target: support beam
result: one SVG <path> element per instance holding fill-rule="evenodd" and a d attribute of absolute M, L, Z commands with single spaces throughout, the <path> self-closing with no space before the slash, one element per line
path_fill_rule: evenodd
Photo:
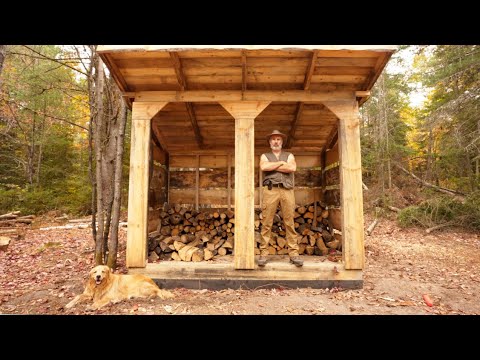
<path fill-rule="evenodd" d="M 340 162 L 340 179 L 341 209 L 343 249 L 343 258 L 345 265 L 345 269 L 364 269 L 364 231 L 363 208 L 362 179 L 361 167 L 360 128 L 358 106 L 354 97 L 350 100 L 341 102 L 329 102 L 323 103 L 339 118 L 339 129 L 338 133 Z"/>
<path fill-rule="evenodd" d="M 369 99 L 371 92 L 369 91 L 357 91 L 355 92 L 358 103 L 359 101 L 359 106 Z"/>
<path fill-rule="evenodd" d="M 166 194 L 165 199 L 166 203 L 168 204 L 170 203 L 169 199 L 170 189 L 170 155 L 167 151 L 166 156 L 166 158 L 165 163 L 167 175 L 166 178 L 166 185 L 165 192 L 166 190 L 165 196 Z"/>
<path fill-rule="evenodd" d="M 261 101 L 287 101 L 314 102 L 337 101 L 344 99 L 350 98 L 355 95 L 355 91 L 344 90 L 326 91 L 296 90 L 281 90 L 277 91 L 263 90 L 248 90 L 244 91 L 236 90 L 188 90 L 184 91 L 149 91 L 124 93 L 124 95 L 132 97 L 138 102 L 151 101 L 174 102 L 218 102 Z"/>
<path fill-rule="evenodd" d="M 174 67 L 177 79 L 178 82 L 182 91 L 186 89 L 187 85 L 186 84 L 186 80 L 184 76 L 181 63 L 178 54 L 175 52 L 169 52 L 170 57 L 172 60 Z"/>
<path fill-rule="evenodd" d="M 128 86 L 123 76 L 119 76 L 121 73 L 114 60 L 113 62 L 110 54 L 103 54 L 105 55 L 101 56 L 104 62 L 107 66 L 109 69 L 113 70 L 111 73 L 113 77 L 116 81 L 121 92 L 128 92 L 129 90 Z"/>
<path fill-rule="evenodd" d="M 321 172 L 321 180 L 322 196 L 322 200 L 324 200 L 324 195 L 326 191 L 326 169 L 325 171 L 326 163 L 326 148 L 323 148 L 321 152 L 320 152 Z"/>
<path fill-rule="evenodd" d="M 198 210 L 199 208 L 199 177 L 200 159 L 200 155 L 196 155 L 196 173 L 195 192 L 195 210 Z"/>
<path fill-rule="evenodd" d="M 263 193 L 262 189 L 263 185 L 263 171 L 262 171 L 260 166 L 259 165 L 258 170 L 259 176 L 258 174 L 259 180 L 259 203 L 260 209 L 262 209 L 263 201 Z M 260 156 L 261 158 L 261 155 Z"/>
<path fill-rule="evenodd" d="M 131 146 L 130 155 L 129 199 L 128 206 L 128 227 L 126 253 L 126 263 L 127 267 L 145 267 L 146 263 L 147 247 L 148 196 L 150 139 L 151 131 L 151 119 L 167 104 L 163 102 L 138 103 L 134 102 L 132 112 Z"/>
<path fill-rule="evenodd" d="M 304 103 L 300 102 L 297 107 L 295 118 L 292 123 L 287 142 L 285 148 L 289 149 L 293 146 L 295 133 L 298 125 L 299 120 L 303 111 Z"/>
<path fill-rule="evenodd" d="M 155 144 L 161 151 L 166 152 L 162 145 L 161 144 L 156 134 L 156 132 L 154 128 L 153 127 L 153 121 L 152 123 L 152 129 L 151 131 L 152 139 Z"/>
<path fill-rule="evenodd" d="M 187 102 L 186 105 L 187 111 L 189 115 L 191 123 L 195 136 L 197 143 L 201 149 L 204 145 L 203 142 L 203 138 L 200 133 L 200 131 L 196 117 L 193 107 L 193 105 L 191 102 Z"/>
<path fill-rule="evenodd" d="M 312 56 L 310 60 L 309 66 L 308 66 L 304 82 L 303 90 L 309 90 L 309 89 L 311 82 L 312 77 L 314 72 L 315 64 L 317 59 L 318 53 L 318 51 L 313 51 Z"/>
<path fill-rule="evenodd" d="M 152 133 L 153 135 L 158 141 L 161 145 L 163 149 L 165 152 L 169 152 L 169 150 L 167 146 L 167 142 L 165 138 L 161 132 L 159 131 L 159 127 L 157 123 L 153 121 L 152 122 Z"/>
<path fill-rule="evenodd" d="M 227 156 L 227 196 L 228 210 L 231 210 L 231 153 L 228 153 Z"/>
<path fill-rule="evenodd" d="M 339 124 L 337 123 L 335 127 L 333 127 L 327 138 L 326 142 L 325 143 L 325 150 L 327 151 L 331 150 L 334 146 L 338 139 L 338 128 Z"/>
<path fill-rule="evenodd" d="M 254 148 L 255 141 L 254 126 L 254 120 L 270 103 L 266 101 L 264 102 L 224 102 L 220 103 L 235 119 L 235 230 L 234 257 L 235 269 L 255 269 L 254 249 L 255 245 L 254 236 Z"/>

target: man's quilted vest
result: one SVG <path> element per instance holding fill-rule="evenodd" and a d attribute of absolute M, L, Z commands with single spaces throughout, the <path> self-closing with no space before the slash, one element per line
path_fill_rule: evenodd
<path fill-rule="evenodd" d="M 268 185 L 269 180 L 272 181 L 272 184 L 282 184 L 287 189 L 294 189 L 294 172 L 289 173 L 285 173 L 274 170 L 275 171 L 267 171 L 263 172 L 264 178 L 263 185 Z M 287 162 L 290 152 L 281 151 L 279 160 L 273 153 L 274 152 L 265 153 L 267 159 L 271 162 L 283 161 Z"/>

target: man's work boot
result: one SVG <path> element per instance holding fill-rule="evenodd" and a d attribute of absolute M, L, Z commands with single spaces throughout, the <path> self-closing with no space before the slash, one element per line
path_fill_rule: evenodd
<path fill-rule="evenodd" d="M 257 265 L 262 267 L 266 265 L 267 261 L 267 260 L 266 256 L 260 256 L 257 263 L 259 264 Z"/>
<path fill-rule="evenodd" d="M 303 260 L 299 257 L 301 256 L 294 256 L 290 257 L 290 262 L 294 264 L 295 266 L 299 267 L 303 266 Z"/>

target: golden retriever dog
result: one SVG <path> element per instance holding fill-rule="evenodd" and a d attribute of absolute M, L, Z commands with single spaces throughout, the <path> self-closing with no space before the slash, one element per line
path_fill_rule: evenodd
<path fill-rule="evenodd" d="M 160 289 L 151 278 L 144 275 L 138 274 L 126 275 L 114 274 L 108 266 L 104 265 L 98 265 L 89 272 L 89 278 L 83 294 L 77 296 L 64 307 L 68 310 L 78 303 L 88 301 L 93 299 L 93 304 L 86 309 L 95 310 L 104 306 L 111 302 L 115 303 L 135 297 L 145 298 L 158 296 L 163 299 L 173 297 L 172 293 L 168 291 Z"/>

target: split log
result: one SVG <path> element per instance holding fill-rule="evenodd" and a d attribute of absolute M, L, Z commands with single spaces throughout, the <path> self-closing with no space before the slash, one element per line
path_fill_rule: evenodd
<path fill-rule="evenodd" d="M 215 254 L 215 252 L 208 249 L 204 249 L 204 260 L 209 260 L 213 258 Z"/>
<path fill-rule="evenodd" d="M 397 212 L 397 213 L 401 211 L 402 210 L 396 207 L 391 206 L 387 206 L 389 210 L 390 209 L 392 211 Z"/>
<path fill-rule="evenodd" d="M 16 211 L 8 213 L 1 215 L 0 214 L 0 219 L 12 219 L 18 217 L 18 216 L 20 213 L 20 211 Z"/>
<path fill-rule="evenodd" d="M 227 253 L 227 249 L 222 247 L 217 250 L 218 251 L 218 255 L 221 256 L 225 256 Z"/>
<path fill-rule="evenodd" d="M 341 245 L 341 241 L 337 239 L 334 240 L 327 243 L 326 244 L 327 247 L 333 249 L 338 249 Z"/>
<path fill-rule="evenodd" d="M 233 249 L 234 245 L 234 239 L 235 238 L 231 237 L 227 239 L 222 246 L 222 247 L 227 248 Z"/>
<path fill-rule="evenodd" d="M 368 227 L 366 232 L 369 237 L 378 223 L 378 219 L 376 218 Z"/>
<path fill-rule="evenodd" d="M 185 245 L 185 246 L 181 248 L 178 252 L 178 256 L 179 255 L 181 260 L 184 261 L 188 262 L 192 261 L 192 257 L 194 253 L 200 250 L 196 247 L 191 245 Z"/>
<path fill-rule="evenodd" d="M 10 237 L 0 236 L 0 251 L 6 251 L 8 247 L 10 242 Z"/>
<path fill-rule="evenodd" d="M 199 262 L 204 260 L 204 250 L 202 249 L 197 249 L 192 255 L 192 261 L 195 262 Z"/>
<path fill-rule="evenodd" d="M 317 247 L 320 251 L 321 255 L 327 255 L 328 253 L 328 249 L 325 244 L 322 238 L 317 238 L 316 241 L 316 245 Z"/>
<path fill-rule="evenodd" d="M 308 245 L 305 247 L 305 251 L 308 255 L 312 255 L 314 254 L 314 250 L 315 250 L 314 246 Z"/>
<path fill-rule="evenodd" d="M 174 241 L 174 245 L 173 243 L 174 249 L 178 252 L 180 252 L 181 249 L 187 245 L 179 241 Z"/>

